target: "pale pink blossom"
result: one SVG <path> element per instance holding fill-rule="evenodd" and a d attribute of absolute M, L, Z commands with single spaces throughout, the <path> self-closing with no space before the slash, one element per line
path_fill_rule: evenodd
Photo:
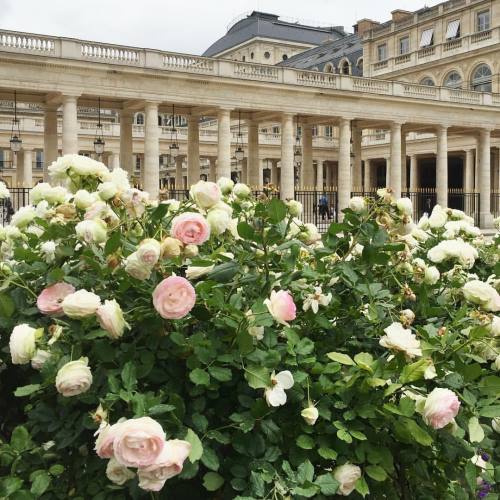
<path fill-rule="evenodd" d="M 292 373 L 288 369 L 275 374 L 274 371 L 271 377 L 271 386 L 265 389 L 265 394 L 264 394 L 266 401 L 269 406 L 276 407 L 284 405 L 288 399 L 285 391 L 293 387 L 294 381 Z"/>
<path fill-rule="evenodd" d="M 210 227 L 207 221 L 201 214 L 195 213 L 184 213 L 173 218 L 171 232 L 173 237 L 185 244 L 191 244 L 202 245 L 210 236 Z"/>
<path fill-rule="evenodd" d="M 296 316 L 296 307 L 291 294 L 287 291 L 281 290 L 277 292 L 273 290 L 269 299 L 265 299 L 264 303 L 267 307 L 269 312 L 275 320 L 284 325 L 288 326 L 288 321 L 294 320 Z"/>
<path fill-rule="evenodd" d="M 170 276 L 158 284 L 153 293 L 153 304 L 155 308 L 162 317 L 166 319 L 179 319 L 187 315 L 196 303 L 196 294 L 194 288 L 186 278 L 175 276 Z"/>
<path fill-rule="evenodd" d="M 59 282 L 44 289 L 37 298 L 37 306 L 41 313 L 47 315 L 57 315 L 62 314 L 62 302 L 65 297 L 75 292 L 75 288 L 71 285 L 63 282 Z"/>
<path fill-rule="evenodd" d="M 460 402 L 454 392 L 445 388 L 436 388 L 426 397 L 423 413 L 424 421 L 429 425 L 435 429 L 441 429 L 453 421 L 459 410 Z"/>

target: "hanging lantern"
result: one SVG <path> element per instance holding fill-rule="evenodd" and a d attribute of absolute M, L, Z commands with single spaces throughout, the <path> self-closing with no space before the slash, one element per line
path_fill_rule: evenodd
<path fill-rule="evenodd" d="M 177 130 L 175 127 L 175 106 L 173 103 L 172 107 L 171 128 L 171 141 L 172 141 L 169 147 L 170 157 L 174 160 L 175 160 L 179 153 L 179 146 L 177 140 Z"/>
<path fill-rule="evenodd" d="M 243 160 L 245 156 L 245 153 L 243 148 L 243 144 L 241 130 L 241 111 L 239 111 L 238 122 L 237 146 L 235 150 L 234 157 L 235 158 L 237 162 L 239 162 Z"/>
<path fill-rule="evenodd" d="M 12 121 L 12 126 L 10 142 L 10 148 L 13 153 L 17 154 L 21 150 L 22 142 L 19 121 L 17 117 L 17 95 L 15 90 L 14 92 L 14 117 Z"/>
<path fill-rule="evenodd" d="M 94 150 L 96 154 L 100 157 L 104 153 L 105 143 L 103 136 L 102 124 L 100 119 L 101 113 L 100 96 L 98 99 L 98 122 L 97 126 L 96 137 L 94 141 Z"/>
<path fill-rule="evenodd" d="M 299 134 L 299 118 L 297 115 L 296 134 L 296 141 L 294 149 L 294 162 L 296 166 L 300 165 L 302 161 L 302 153 L 301 142 Z"/>

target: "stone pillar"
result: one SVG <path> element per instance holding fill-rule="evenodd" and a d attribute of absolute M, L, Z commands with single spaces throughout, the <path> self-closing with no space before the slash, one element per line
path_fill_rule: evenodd
<path fill-rule="evenodd" d="M 248 158 L 246 157 L 242 159 L 241 164 L 241 169 L 240 182 L 246 184 L 248 183 Z"/>
<path fill-rule="evenodd" d="M 200 180 L 200 164 L 199 141 L 199 116 L 195 114 L 187 116 L 188 132 L 187 159 L 188 163 L 187 167 L 188 187 L 189 188 Z"/>
<path fill-rule="evenodd" d="M 499 149 L 492 149 L 492 161 L 493 161 L 491 169 L 492 171 L 492 191 L 497 190 L 500 184 L 500 169 L 499 171 L 500 166 L 499 161 L 500 157 L 499 153 Z"/>
<path fill-rule="evenodd" d="M 406 193 L 408 189 L 407 168 L 406 140 L 406 132 L 403 126 L 401 136 L 401 185 L 402 193 Z"/>
<path fill-rule="evenodd" d="M 447 132 L 447 127 L 443 126 L 439 126 L 436 131 L 437 137 L 436 175 L 436 183 L 437 203 L 443 207 L 448 207 L 448 155 Z"/>
<path fill-rule="evenodd" d="M 78 146 L 78 130 L 77 107 L 77 96 L 63 95 L 63 116 L 62 139 L 62 151 L 64 155 L 69 154 L 78 154 L 79 151 Z"/>
<path fill-rule="evenodd" d="M 253 189 L 260 189 L 262 186 L 262 177 L 259 172 L 260 168 L 259 151 L 259 130 L 258 123 L 252 120 L 247 120 L 248 140 L 248 146 L 247 169 L 247 176 L 244 181 L 248 183 Z"/>
<path fill-rule="evenodd" d="M 323 185 L 323 160 L 320 159 L 316 161 L 316 189 L 322 191 L 324 186 Z"/>
<path fill-rule="evenodd" d="M 175 175 L 175 189 L 180 190 L 178 189 L 183 189 L 185 188 L 184 184 L 183 169 L 183 163 L 184 157 L 180 155 L 177 155 L 175 159 L 175 168 L 176 166 Z"/>
<path fill-rule="evenodd" d="M 302 158 L 301 187 L 309 189 L 312 189 L 314 185 L 314 172 L 312 152 L 313 152 L 312 141 L 312 125 L 308 124 L 302 124 Z"/>
<path fill-rule="evenodd" d="M 351 120 L 346 118 L 340 118 L 339 123 L 339 139 L 338 172 L 338 217 L 339 221 L 343 220 L 342 210 L 348 207 L 351 196 L 351 162 L 350 151 L 351 129 Z"/>
<path fill-rule="evenodd" d="M 369 192 L 372 187 L 372 183 L 371 160 L 369 159 L 365 159 L 364 162 L 364 190 Z"/>
<path fill-rule="evenodd" d="M 209 165 L 210 163 L 209 170 L 209 180 L 213 182 L 215 182 L 216 178 L 216 158 L 214 157 L 210 157 L 209 160 Z"/>
<path fill-rule="evenodd" d="M 362 129 L 357 126 L 352 126 L 352 150 L 353 154 L 352 173 L 352 185 L 353 191 L 357 191 L 361 190 L 363 185 L 362 178 L 362 164 L 361 153 L 362 133 Z"/>
<path fill-rule="evenodd" d="M 293 199 L 295 194 L 294 181 L 294 135 L 293 114 L 289 113 L 283 113 L 282 117 L 281 136 L 281 166 L 280 189 L 280 195 L 282 200 Z"/>
<path fill-rule="evenodd" d="M 326 186 L 329 187 L 333 187 L 334 183 L 333 176 L 333 164 L 325 162 L 323 162 L 323 167 L 325 170 L 325 176 Z"/>
<path fill-rule="evenodd" d="M 121 167 L 128 172 L 130 177 L 134 173 L 133 151 L 133 136 L 132 132 L 133 126 L 133 112 L 127 109 L 123 109 L 120 113 L 120 155 Z"/>
<path fill-rule="evenodd" d="M 142 184 L 145 191 L 149 193 L 151 199 L 157 199 L 159 190 L 159 141 L 158 118 L 158 102 L 146 102 L 145 108 L 144 157 L 144 163 Z"/>
<path fill-rule="evenodd" d="M 278 184 L 278 160 L 274 159 L 271 159 L 271 176 L 270 183 L 277 187 Z"/>
<path fill-rule="evenodd" d="M 482 129 L 480 132 L 479 146 L 478 150 L 479 156 L 479 173 L 478 178 L 479 182 L 480 202 L 480 227 L 484 229 L 489 228 L 493 226 L 493 217 L 491 213 L 490 203 L 491 193 L 491 160 L 490 156 L 491 142 L 491 131 L 488 129 Z"/>
<path fill-rule="evenodd" d="M 415 192 L 416 190 L 419 186 L 418 178 L 419 174 L 418 169 L 418 158 L 416 154 L 414 154 L 410 156 L 410 191 Z"/>
<path fill-rule="evenodd" d="M 44 112 L 44 154 L 43 177 L 44 182 L 49 182 L 48 166 L 58 158 L 58 143 L 57 120 L 57 113 L 58 105 L 46 105 Z"/>
<path fill-rule="evenodd" d="M 396 199 L 401 197 L 401 171 L 402 167 L 401 162 L 402 155 L 401 140 L 401 130 L 402 124 L 394 122 L 391 125 L 391 135 L 390 154 L 391 158 L 390 165 L 390 181 L 389 186 L 393 189 L 393 194 Z"/>
<path fill-rule="evenodd" d="M 230 149 L 231 145 L 230 116 L 230 110 L 228 109 L 220 108 L 218 115 L 218 153 L 217 170 L 216 174 L 217 178 L 224 177 L 231 179 L 231 153 Z"/>
<path fill-rule="evenodd" d="M 464 170 L 464 188 L 465 192 L 470 193 L 474 191 L 474 169 L 475 171 L 474 162 L 474 150 L 470 149 L 465 151 Z"/>
<path fill-rule="evenodd" d="M 120 155 L 117 153 L 111 153 L 110 156 L 109 162 L 109 166 L 112 170 L 116 169 L 120 167 Z"/>
<path fill-rule="evenodd" d="M 386 188 L 392 187 L 391 186 L 391 178 L 390 174 L 391 170 L 391 162 L 390 157 L 386 157 L 385 159 L 386 165 Z"/>
<path fill-rule="evenodd" d="M 32 150 L 23 148 L 23 154 L 22 177 L 22 187 L 29 188 L 33 187 L 32 164 Z"/>

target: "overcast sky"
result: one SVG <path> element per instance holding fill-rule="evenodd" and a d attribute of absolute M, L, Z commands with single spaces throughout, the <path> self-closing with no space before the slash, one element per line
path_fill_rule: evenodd
<path fill-rule="evenodd" d="M 395 9 L 413 10 L 437 4 L 439 0 L 138 0 L 0 0 L 0 29 L 5 29 L 78 38 L 113 43 L 199 54 L 225 33 L 227 25 L 237 16 L 248 11 L 257 10 L 327 25 L 343 25 L 349 31 L 357 19 L 364 18 L 385 21 L 390 18 L 390 12 Z"/>

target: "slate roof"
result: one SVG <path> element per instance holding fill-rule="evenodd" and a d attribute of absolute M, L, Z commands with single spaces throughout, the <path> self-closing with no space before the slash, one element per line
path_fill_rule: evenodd
<path fill-rule="evenodd" d="M 350 61 L 353 75 L 358 76 L 362 76 L 362 72 L 356 65 L 359 58 L 363 55 L 363 51 L 361 41 L 357 34 L 351 34 L 337 40 L 329 41 L 291 57 L 285 61 L 279 63 L 278 65 L 310 70 L 317 67 L 319 71 L 323 71 L 326 64 L 331 63 L 337 68 L 339 63 L 344 57 Z"/>
<path fill-rule="evenodd" d="M 343 28 L 339 26 L 325 27 L 316 27 L 283 21 L 277 15 L 254 11 L 250 15 L 234 24 L 225 35 L 215 42 L 204 52 L 203 56 L 211 57 L 243 43 L 257 37 L 268 38 L 314 45 L 318 45 L 329 39 L 338 39 L 344 37 L 346 34 Z"/>

